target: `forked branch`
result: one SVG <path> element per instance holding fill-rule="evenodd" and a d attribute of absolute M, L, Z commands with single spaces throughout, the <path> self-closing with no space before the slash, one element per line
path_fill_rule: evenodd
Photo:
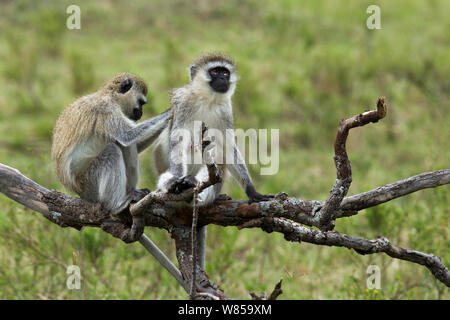
<path fill-rule="evenodd" d="M 381 119 L 384 118 L 387 112 L 387 108 L 383 97 L 379 97 L 377 103 L 377 109 L 375 110 L 367 111 L 353 117 L 341 120 L 336 137 L 334 145 L 335 154 L 334 158 L 337 174 L 337 178 L 335 183 L 331 190 L 328 198 L 318 214 L 319 222 L 319 227 L 322 231 L 326 231 L 334 229 L 335 212 L 336 212 L 347 193 L 352 181 L 352 174 L 351 165 L 346 150 L 346 142 L 350 129 L 368 124 L 372 122 L 377 122 Z"/>
<path fill-rule="evenodd" d="M 306 242 L 319 245 L 345 247 L 354 250 L 360 254 L 371 254 L 383 252 L 394 258 L 408 261 L 426 266 L 436 278 L 450 288 L 450 274 L 448 268 L 444 265 L 439 257 L 432 254 L 423 253 L 418 251 L 405 249 L 391 244 L 387 238 L 381 237 L 371 240 L 339 233 L 340 232 L 325 232 L 302 226 L 294 222 L 280 218 L 260 218 L 247 222 L 239 228 L 259 228 L 270 233 L 275 231 L 283 234 L 286 240 L 294 242 Z"/>
<path fill-rule="evenodd" d="M 345 198 L 351 182 L 351 168 L 346 151 L 345 143 L 350 129 L 377 121 L 386 115 L 386 107 L 383 98 L 378 98 L 377 109 L 341 121 L 335 143 L 335 163 L 337 171 L 337 179 L 326 201 L 306 200 L 289 197 L 284 193 L 280 193 L 271 201 L 250 204 L 246 201 L 235 201 L 222 197 L 210 206 L 198 208 L 198 227 L 213 224 L 224 226 L 237 226 L 241 228 L 259 228 L 268 232 L 276 231 L 282 233 L 288 241 L 307 242 L 319 245 L 340 246 L 352 249 L 361 254 L 385 253 L 391 257 L 408 261 L 426 266 L 436 278 L 446 285 L 450 287 L 450 274 L 447 268 L 437 256 L 395 246 L 383 237 L 371 240 L 329 231 L 333 228 L 335 219 L 351 216 L 366 208 L 371 207 L 420 190 L 450 184 L 450 169 L 424 173 L 359 194 Z M 130 206 L 130 216 L 119 219 L 112 219 L 109 213 L 99 205 L 68 196 L 55 190 L 48 190 L 23 175 L 15 169 L 0 163 L 0 192 L 31 209 L 39 212 L 50 221 L 62 227 L 71 227 L 79 229 L 86 226 L 99 227 L 117 237 L 132 227 L 133 217 L 142 218 L 146 226 L 158 227 L 167 230 L 175 241 L 177 258 L 180 270 L 173 266 L 166 267 L 183 286 L 188 293 L 191 289 L 189 285 L 195 273 L 195 299 L 229 299 L 227 295 L 209 279 L 205 272 L 192 262 L 192 209 L 169 205 L 173 201 L 184 201 L 192 199 L 194 191 L 188 190 L 179 195 L 166 194 L 157 190 L 150 193 L 139 202 Z M 208 165 L 209 179 L 201 183 L 197 191 L 199 192 L 223 179 L 221 171 L 213 164 Z M 273 292 L 268 298 L 276 298 L 281 292 L 281 282 Z M 266 298 L 253 294 L 252 298 Z M 305 226 L 318 227 L 319 231 Z M 147 241 L 147 247 L 151 248 L 152 244 Z"/>

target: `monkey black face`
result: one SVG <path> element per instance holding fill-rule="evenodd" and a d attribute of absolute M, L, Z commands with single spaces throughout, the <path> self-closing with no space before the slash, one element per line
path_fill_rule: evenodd
<path fill-rule="evenodd" d="M 230 86 L 230 72 L 227 68 L 223 67 L 214 67 L 216 68 L 209 69 L 208 72 L 211 78 L 211 80 L 209 83 L 212 89 L 217 92 L 222 93 L 226 93 L 228 90 Z"/>
<path fill-rule="evenodd" d="M 137 102 L 137 106 L 133 109 L 133 113 L 131 117 L 132 120 L 136 121 L 140 119 L 142 117 L 143 113 L 143 105 L 147 103 L 146 97 L 142 96 L 138 98 Z"/>
<path fill-rule="evenodd" d="M 131 115 L 129 115 L 129 119 L 136 121 L 140 119 L 142 117 L 143 113 L 143 105 L 147 103 L 147 100 L 144 94 L 145 93 L 138 93 L 137 96 L 136 106 L 133 109 Z M 133 86 L 133 82 L 131 79 L 127 78 L 120 83 L 119 89 L 119 93 L 124 94 L 125 94 L 130 91 L 130 90 Z"/>

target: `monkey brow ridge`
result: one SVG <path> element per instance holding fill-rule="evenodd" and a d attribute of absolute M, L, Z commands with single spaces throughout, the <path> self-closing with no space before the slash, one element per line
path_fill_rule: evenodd
<path fill-rule="evenodd" d="M 232 65 L 232 66 L 236 65 L 231 57 L 221 53 L 208 53 L 199 57 L 194 63 L 194 67 L 199 67 L 210 62 L 219 61 L 227 63 Z"/>
<path fill-rule="evenodd" d="M 147 95 L 148 89 L 146 84 L 144 80 L 134 74 L 126 72 L 124 72 L 116 75 L 109 81 L 105 84 L 105 88 L 108 90 L 113 90 L 117 89 L 120 84 L 124 79 L 129 78 L 135 81 L 137 85 L 142 91 L 145 95 Z"/>

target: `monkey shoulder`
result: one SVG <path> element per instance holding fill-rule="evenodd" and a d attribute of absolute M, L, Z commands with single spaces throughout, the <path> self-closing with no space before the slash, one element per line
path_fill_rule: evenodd
<path fill-rule="evenodd" d="M 193 115 L 195 110 L 194 105 L 189 99 L 184 98 L 180 98 L 175 101 L 172 101 L 173 114 L 173 118 L 171 119 L 169 123 L 170 127 L 174 126 L 177 127 L 181 124 L 179 123 L 184 123 L 189 122 Z"/>
<path fill-rule="evenodd" d="M 181 111 L 189 107 L 189 104 L 193 101 L 195 101 L 195 97 L 193 97 L 192 89 L 191 91 L 190 89 L 190 85 L 187 85 L 182 87 L 173 89 L 170 92 L 170 101 L 171 105 L 174 110 L 174 115 L 178 115 L 180 110 Z"/>

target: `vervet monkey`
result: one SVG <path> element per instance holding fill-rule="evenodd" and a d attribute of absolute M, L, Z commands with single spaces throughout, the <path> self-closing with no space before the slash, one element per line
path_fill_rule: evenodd
<path fill-rule="evenodd" d="M 146 103 L 147 87 L 142 79 L 130 73 L 122 73 L 117 75 L 96 92 L 82 97 L 73 102 L 62 112 L 53 130 L 52 158 L 56 167 L 56 173 L 62 184 L 68 189 L 76 193 L 82 198 L 92 202 L 100 203 L 113 214 L 117 214 L 126 208 L 131 202 L 139 200 L 147 193 L 136 189 L 140 173 L 138 154 L 152 143 L 167 125 L 170 114 L 169 110 L 157 116 L 138 124 L 134 123 L 142 117 L 142 106 Z"/>
<path fill-rule="evenodd" d="M 235 65 L 230 57 L 214 53 L 201 56 L 190 68 L 190 83 L 181 88 L 172 91 L 171 100 L 171 106 L 173 110 L 173 119 L 169 120 L 169 124 L 159 137 L 154 151 L 155 165 L 160 177 L 158 183 L 158 188 L 169 193 L 179 193 L 197 185 L 198 181 L 205 181 L 208 177 L 208 171 L 205 164 L 189 163 L 195 153 L 200 152 L 201 126 L 195 126 L 195 122 L 204 123 L 208 129 L 208 135 L 212 130 L 219 133 L 213 143 L 214 161 L 223 171 L 227 168 L 246 193 L 250 202 L 266 201 L 274 197 L 270 195 L 263 195 L 257 192 L 241 154 L 234 141 L 234 124 L 231 100 L 238 78 L 235 72 Z M 198 196 L 198 202 L 201 207 L 210 204 L 219 196 L 223 183 L 218 183 L 202 191 Z M 204 249 L 206 230 L 204 227 L 199 234 L 199 249 L 200 265 L 204 268 Z M 222 158 L 227 155 L 227 162 Z"/>
<path fill-rule="evenodd" d="M 142 117 L 142 106 L 146 103 L 147 87 L 143 80 L 130 73 L 123 73 L 116 76 L 97 92 L 83 97 L 70 104 L 62 113 L 56 123 L 53 134 L 52 155 L 58 177 L 66 188 L 79 194 L 81 198 L 94 202 L 99 202 L 114 215 L 119 213 L 126 209 L 130 202 L 139 200 L 147 193 L 136 189 L 139 176 L 139 166 L 138 153 L 150 145 L 167 125 L 168 120 L 171 114 L 170 110 L 138 124 L 134 123 Z M 177 280 L 183 287 L 187 288 L 180 272 L 164 254 L 143 232 L 144 227 L 142 220 L 140 225 L 121 235 L 121 239 L 126 242 L 132 242 L 138 240 Z"/>

